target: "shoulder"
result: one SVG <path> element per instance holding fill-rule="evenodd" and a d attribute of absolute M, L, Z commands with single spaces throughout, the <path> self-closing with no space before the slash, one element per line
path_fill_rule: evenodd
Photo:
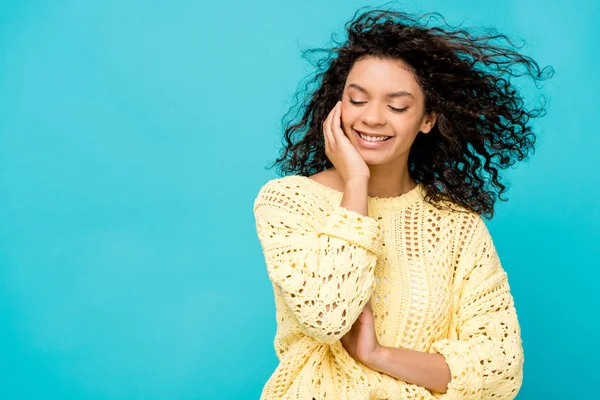
<path fill-rule="evenodd" d="M 465 224 L 467 228 L 471 228 L 475 225 L 480 224 L 484 219 L 477 213 L 457 203 L 446 200 L 442 200 L 434 201 L 425 191 L 424 200 L 424 210 L 428 217 L 429 218 L 433 218 L 446 225 Z"/>
<path fill-rule="evenodd" d="M 488 237 L 489 233 L 486 222 L 481 215 L 467 208 L 454 203 L 450 203 L 446 202 L 442 205 L 436 202 L 431 202 L 425 201 L 423 211 L 423 222 L 427 228 L 427 232 L 443 237 L 453 238 L 454 246 L 459 253 L 467 249 L 472 242 Z"/>
<path fill-rule="evenodd" d="M 261 186 L 254 200 L 253 208 L 255 212 L 261 207 L 275 208 L 289 212 L 307 214 L 312 214 L 315 208 L 319 208 L 319 203 L 324 194 L 318 183 L 305 176 L 295 175 L 275 178 L 268 181 Z"/>
<path fill-rule="evenodd" d="M 257 197 L 268 193 L 271 194 L 275 193 L 292 196 L 302 196 L 302 194 L 308 194 L 312 196 L 327 197 L 333 194 L 338 194 L 343 192 L 343 182 L 334 167 L 317 173 L 310 176 L 296 175 L 290 175 L 272 179 L 263 184 L 260 189 Z"/>
<path fill-rule="evenodd" d="M 449 212 L 448 214 L 454 223 L 454 242 L 453 246 L 455 250 L 458 260 L 463 260 L 468 266 L 472 264 L 473 257 L 476 257 L 483 249 L 487 248 L 494 249 L 494 243 L 486 220 L 479 214 L 465 208 L 464 212 Z"/>
<path fill-rule="evenodd" d="M 256 200 L 260 199 L 265 196 L 272 195 L 280 195 L 289 196 L 299 191 L 307 191 L 307 182 L 304 181 L 309 178 L 298 175 L 290 175 L 288 176 L 280 177 L 271 179 L 264 183 L 259 189 Z"/>

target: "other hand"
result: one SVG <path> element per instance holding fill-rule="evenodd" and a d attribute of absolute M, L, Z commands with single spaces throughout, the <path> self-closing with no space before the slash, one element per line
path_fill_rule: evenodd
<path fill-rule="evenodd" d="M 369 366 L 375 363 L 376 359 L 383 348 L 379 343 L 376 336 L 373 312 L 371 308 L 371 302 L 370 299 L 349 332 L 342 337 L 341 342 L 346 351 L 354 358 Z"/>

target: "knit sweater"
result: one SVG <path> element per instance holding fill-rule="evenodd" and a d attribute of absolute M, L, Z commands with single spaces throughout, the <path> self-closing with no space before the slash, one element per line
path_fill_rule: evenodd
<path fill-rule="evenodd" d="M 292 175 L 271 180 L 262 186 L 254 202 L 256 228 L 274 293 L 277 327 L 274 344 L 279 364 L 263 388 L 261 399 L 323 400 L 412 399 L 468 400 L 479 399 L 513 399 L 521 388 L 524 358 L 519 324 L 507 278 L 486 225 L 481 216 L 464 208 L 441 207 L 425 199 L 426 191 L 422 184 L 397 197 L 367 197 L 368 215 L 364 216 L 340 205 L 344 193 L 304 176 Z M 371 369 L 349 355 L 339 341 L 351 328 L 370 298 L 372 303 L 377 338 L 381 345 L 441 354 L 449 366 L 452 378 L 445 393 L 437 393 Z"/>

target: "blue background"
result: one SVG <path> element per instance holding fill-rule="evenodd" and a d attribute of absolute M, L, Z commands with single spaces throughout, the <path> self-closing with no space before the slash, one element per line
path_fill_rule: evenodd
<path fill-rule="evenodd" d="M 301 49 L 325 45 L 363 3 L 354 0 L 281 2 L 257 1 L 204 2 L 175 0 L 133 1 L 55 1 L 16 0 L 0 2 L 0 399 L 256 399 L 277 362 L 272 345 L 275 328 L 273 296 L 255 230 L 251 205 L 261 185 L 276 174 L 263 168 L 276 156 L 281 136 L 281 120 L 299 83 L 311 69 L 301 56 Z M 458 1 L 427 0 L 406 4 L 405 11 L 440 11 L 452 24 L 492 25 L 527 42 L 523 50 L 543 65 L 552 65 L 557 73 L 544 89 L 550 100 L 549 114 L 536 124 L 541 134 L 532 160 L 509 172 L 510 202 L 498 204 L 497 216 L 488 223 L 510 281 L 522 326 L 525 351 L 525 381 L 518 399 L 587 399 L 595 388 L 600 330 L 597 319 L 599 267 L 597 248 L 600 222 L 597 156 L 600 145 L 597 118 L 600 7 L 598 1 Z"/>

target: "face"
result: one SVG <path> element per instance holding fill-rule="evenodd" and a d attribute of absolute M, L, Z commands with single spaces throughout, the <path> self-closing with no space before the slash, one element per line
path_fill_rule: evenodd
<path fill-rule="evenodd" d="M 343 92 L 341 117 L 342 129 L 368 165 L 379 165 L 391 163 L 407 163 L 409 151 L 419 131 L 428 134 L 435 123 L 436 114 L 424 115 L 424 93 L 410 70 L 402 61 L 367 57 L 356 62 L 348 75 Z M 359 133 L 376 138 L 389 138 L 384 141 L 374 141 L 361 137 Z"/>

